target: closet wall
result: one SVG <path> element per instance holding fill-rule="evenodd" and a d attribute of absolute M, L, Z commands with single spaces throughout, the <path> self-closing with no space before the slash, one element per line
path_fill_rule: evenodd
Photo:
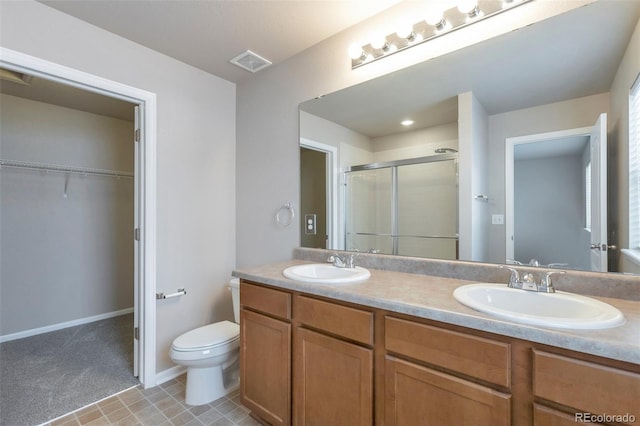
<path fill-rule="evenodd" d="M 4 167 L 1 173 L 0 212 L 1 267 L 0 278 L 0 337 L 21 332 L 133 308 L 133 214 L 134 188 L 133 179 L 72 174 L 69 178 L 65 197 L 65 175 L 61 173 L 46 173 L 33 170 L 11 169 Z M 134 172 L 133 122 L 108 117 L 1 94 L 0 157 L 6 159 Z"/>

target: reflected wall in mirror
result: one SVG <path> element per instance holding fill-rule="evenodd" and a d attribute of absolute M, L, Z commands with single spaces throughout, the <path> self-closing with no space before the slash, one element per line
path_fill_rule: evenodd
<path fill-rule="evenodd" d="M 606 250 L 607 246 L 627 247 L 629 214 L 628 208 L 628 103 L 629 89 L 640 70 L 635 56 L 640 46 L 640 2 L 600 0 L 593 3 L 510 33 L 449 54 L 301 104 L 300 111 L 300 137 L 335 148 L 335 164 L 327 174 L 340 183 L 319 196 L 335 201 L 328 209 L 333 226 L 328 228 L 328 248 L 341 249 L 350 248 L 344 172 L 355 166 L 431 156 L 441 147 L 459 150 L 459 170 L 457 196 L 457 259 L 497 263 L 538 261 L 547 265 L 556 263 L 567 269 L 593 269 L 569 254 L 570 248 L 559 249 L 551 255 L 540 248 L 520 254 L 508 254 L 509 224 L 517 223 L 523 239 L 547 225 L 507 211 L 507 190 L 515 184 L 504 179 L 508 139 L 589 127 L 604 113 L 608 114 L 607 173 L 604 177 L 609 201 L 603 203 L 607 214 L 604 245 L 598 240 L 600 254 L 609 258 L 608 271 L 640 273 L 631 263 L 623 261 L 618 250 Z M 542 182 L 546 177 L 559 189 L 568 191 L 569 178 L 533 171 L 528 174 L 526 186 L 518 185 L 518 196 L 527 203 L 533 204 L 543 197 Z M 426 211 L 419 197 L 407 204 L 426 222 L 436 221 L 436 213 Z M 572 180 L 582 183 L 576 199 L 580 199 L 580 210 L 585 216 L 583 175 L 579 175 Z M 384 248 L 380 242 L 368 241 L 354 247 L 362 250 Z M 451 258 L 447 255 L 413 252 L 409 255 Z M 414 120 L 413 126 L 405 127 L 399 123 L 408 119 Z M 393 241 L 389 241 L 385 251 L 393 253 Z M 399 205 L 397 215 L 402 215 L 406 207 Z M 430 207 L 439 206 L 443 202 L 432 202 Z M 583 218 L 578 219 L 584 232 Z"/>

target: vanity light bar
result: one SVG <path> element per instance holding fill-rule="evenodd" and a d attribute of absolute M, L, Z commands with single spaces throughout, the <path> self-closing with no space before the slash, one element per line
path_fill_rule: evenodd
<path fill-rule="evenodd" d="M 352 69 L 354 69 L 392 54 L 420 44 L 487 18 L 511 9 L 534 0 L 461 0 L 459 6 L 448 9 L 437 16 L 431 15 L 407 28 L 390 34 L 383 38 L 379 36 L 372 42 L 362 46 L 354 45 L 349 48 L 349 55 L 352 60 Z"/>

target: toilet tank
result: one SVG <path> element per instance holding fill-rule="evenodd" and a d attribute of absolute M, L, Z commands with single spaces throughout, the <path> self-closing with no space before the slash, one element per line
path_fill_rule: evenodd
<path fill-rule="evenodd" d="M 239 286 L 240 282 L 239 278 L 231 278 L 229 285 L 232 295 L 232 299 L 234 316 L 235 322 L 239 324 L 240 318 L 239 310 L 240 308 L 240 299 Z"/>

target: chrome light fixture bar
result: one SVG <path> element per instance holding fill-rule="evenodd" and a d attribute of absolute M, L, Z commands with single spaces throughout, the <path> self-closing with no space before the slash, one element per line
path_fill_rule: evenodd
<path fill-rule="evenodd" d="M 425 18 L 414 24 L 386 36 L 376 36 L 370 43 L 360 46 L 355 44 L 349 48 L 349 55 L 352 60 L 352 70 L 366 64 L 423 43 L 485 19 L 507 11 L 534 0 L 459 0 L 457 6 L 444 11 L 431 11 L 425 12 Z"/>

